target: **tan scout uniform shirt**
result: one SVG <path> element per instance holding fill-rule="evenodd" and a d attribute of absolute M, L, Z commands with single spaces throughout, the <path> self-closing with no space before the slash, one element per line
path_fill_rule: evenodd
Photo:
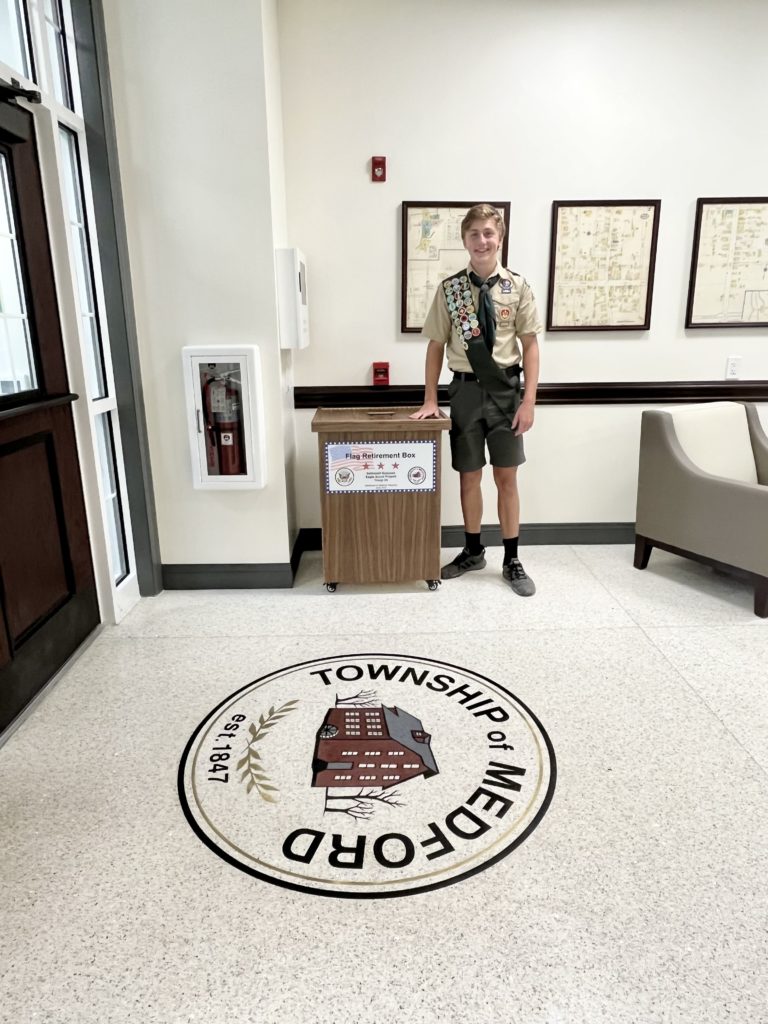
<path fill-rule="evenodd" d="M 517 339 L 520 335 L 541 333 L 542 327 L 531 287 L 521 276 L 503 268 L 498 263 L 494 274 L 500 274 L 500 279 L 490 292 L 496 315 L 496 330 L 493 357 L 498 365 L 505 368 L 521 361 L 521 354 Z M 437 290 L 422 331 L 427 338 L 447 344 L 447 363 L 451 370 L 461 372 L 474 372 L 467 357 L 462 336 L 454 327 L 446 303 L 445 293 L 441 284 Z M 479 289 L 470 282 L 473 304 L 477 310 Z M 471 267 L 457 273 L 469 274 Z"/>

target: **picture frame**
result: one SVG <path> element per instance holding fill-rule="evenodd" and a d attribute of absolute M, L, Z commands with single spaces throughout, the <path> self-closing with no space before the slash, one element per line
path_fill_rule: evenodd
<path fill-rule="evenodd" d="M 698 198 L 697 202 L 685 323 L 685 328 L 736 328 L 768 326 L 768 197 L 743 198 Z"/>
<path fill-rule="evenodd" d="M 403 201 L 402 206 L 401 226 L 402 246 L 401 302 L 401 333 L 420 333 L 439 283 L 467 265 L 468 256 L 461 240 L 460 224 L 469 209 L 481 201 Z M 508 258 L 508 233 L 510 218 L 510 202 L 489 202 L 502 215 L 506 229 L 501 250 L 501 262 L 505 266 Z"/>
<path fill-rule="evenodd" d="M 552 212 L 547 322 L 547 331 L 604 331 L 649 330 L 650 324 L 661 199 L 643 200 L 573 200 L 553 201 Z"/>

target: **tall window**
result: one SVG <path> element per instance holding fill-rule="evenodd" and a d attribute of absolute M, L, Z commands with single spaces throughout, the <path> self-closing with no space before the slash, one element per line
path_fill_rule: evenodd
<path fill-rule="evenodd" d="M 21 73 L 25 78 L 30 79 L 34 77 L 31 64 L 27 13 L 22 0 L 0 0 L 0 62 Z"/>
<path fill-rule="evenodd" d="M 16 224 L 9 178 L 10 168 L 7 154 L 0 147 L 0 397 L 33 390 L 38 386 L 32 350 L 28 315 L 23 284 Z"/>
<path fill-rule="evenodd" d="M 105 412 L 96 417 L 97 436 L 105 518 L 107 524 L 113 580 L 116 585 L 127 576 L 129 568 L 122 508 L 116 465 L 111 413 Z"/>
<path fill-rule="evenodd" d="M 86 212 L 85 195 L 78 135 L 68 127 L 59 124 L 59 133 L 64 207 L 69 226 L 70 248 L 75 267 L 81 332 L 97 444 L 103 513 L 107 534 L 113 584 L 118 585 L 129 573 L 128 548 L 116 456 L 114 415 L 116 402 L 109 392 L 103 335 L 96 295 L 94 265 Z"/>
<path fill-rule="evenodd" d="M 104 398 L 107 394 L 104 366 L 104 358 L 99 319 L 96 310 L 92 253 L 84 209 L 84 197 L 77 135 L 67 127 L 59 125 L 59 134 L 65 190 L 65 209 L 68 219 L 77 278 L 82 332 L 86 342 L 89 395 L 91 399 Z"/>
<path fill-rule="evenodd" d="M 70 385 L 82 398 L 73 408 L 89 523 L 102 528 L 92 530 L 92 546 L 100 606 L 106 620 L 119 621 L 139 599 L 118 414 L 98 249 L 98 235 L 91 191 L 88 153 L 82 107 L 70 0 L 0 0 L 0 79 L 13 77 L 40 92 L 40 102 L 31 106 L 44 185 L 50 247 L 58 288 L 59 313 Z M 22 239 L 17 237 L 18 219 L 14 217 L 12 165 L 0 142 L 0 405 L 8 406 L 24 400 L 23 393 L 36 390 L 41 380 L 35 357 L 36 325 L 28 290 L 25 297 L 26 268 L 19 260 Z"/>
<path fill-rule="evenodd" d="M 44 0 L 44 16 L 48 46 L 48 50 L 51 67 L 51 83 L 55 97 L 63 105 L 70 109 L 74 109 L 71 77 L 61 0 Z"/>

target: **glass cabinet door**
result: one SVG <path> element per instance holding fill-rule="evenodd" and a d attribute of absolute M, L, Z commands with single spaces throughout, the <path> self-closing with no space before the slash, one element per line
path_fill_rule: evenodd
<path fill-rule="evenodd" d="M 243 369 L 240 362 L 200 362 L 197 366 L 197 402 L 201 411 L 199 418 L 199 431 L 205 456 L 204 469 L 207 475 L 215 477 L 248 477 L 248 455 L 245 444 L 245 435 L 243 389 Z"/>
<path fill-rule="evenodd" d="M 266 457 L 259 349 L 254 345 L 204 347 L 188 346 L 183 349 L 184 372 L 194 488 L 232 489 L 237 488 L 260 488 L 266 485 Z"/>

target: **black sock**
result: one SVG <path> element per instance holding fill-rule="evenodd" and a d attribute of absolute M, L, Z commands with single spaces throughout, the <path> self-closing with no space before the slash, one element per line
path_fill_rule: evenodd
<path fill-rule="evenodd" d="M 503 565 L 507 565 L 514 559 L 518 558 L 518 544 L 519 536 L 507 539 L 503 539 L 504 549 L 504 554 Z"/>
<path fill-rule="evenodd" d="M 483 549 L 481 542 L 481 533 L 470 533 L 465 531 L 465 545 L 470 555 L 479 555 Z"/>

